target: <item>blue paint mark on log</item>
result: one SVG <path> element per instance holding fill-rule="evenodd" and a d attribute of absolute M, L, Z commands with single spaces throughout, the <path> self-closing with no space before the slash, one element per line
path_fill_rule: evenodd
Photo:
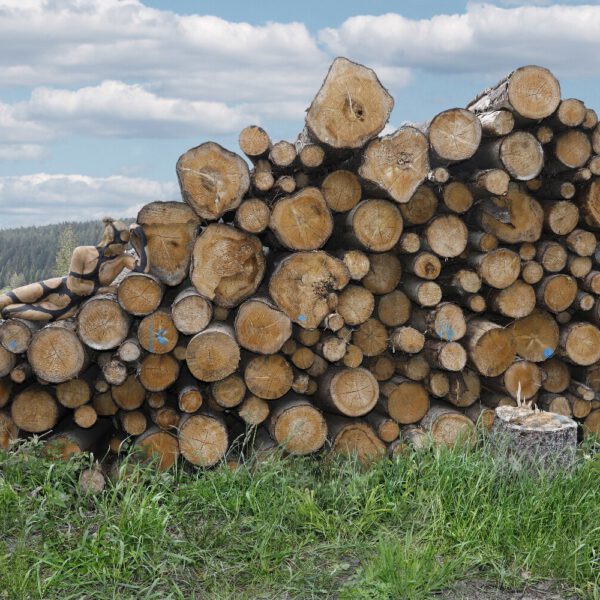
<path fill-rule="evenodd" d="M 306 316 L 304 315 L 299 315 L 298 320 L 302 322 L 306 321 Z"/>
<path fill-rule="evenodd" d="M 10 351 L 11 350 L 16 350 L 17 345 L 16 340 L 12 340 L 9 344 Z"/>
<path fill-rule="evenodd" d="M 149 352 L 152 353 L 153 351 L 153 338 L 154 336 L 153 327 L 151 324 L 149 334 Z"/>
<path fill-rule="evenodd" d="M 554 353 L 554 349 L 548 347 L 544 349 L 543 354 L 544 358 L 547 359 L 551 357 Z"/>
<path fill-rule="evenodd" d="M 168 337 L 165 337 L 166 330 L 164 328 L 159 330 L 158 331 L 156 335 L 158 341 L 162 346 L 166 345 L 168 341 Z"/>

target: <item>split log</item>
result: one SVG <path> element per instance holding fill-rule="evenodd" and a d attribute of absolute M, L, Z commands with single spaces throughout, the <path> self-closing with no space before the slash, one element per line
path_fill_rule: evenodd
<path fill-rule="evenodd" d="M 200 220 L 190 207 L 181 202 L 154 202 L 144 206 L 137 215 L 137 222 L 142 226 L 147 242 L 147 251 L 150 258 L 150 272 L 166 285 L 173 286 L 179 285 L 188 275 L 192 250 Z"/>

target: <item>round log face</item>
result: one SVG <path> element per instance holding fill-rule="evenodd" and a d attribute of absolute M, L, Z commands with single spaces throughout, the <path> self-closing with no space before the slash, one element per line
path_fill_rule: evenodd
<path fill-rule="evenodd" d="M 591 143 L 588 136 L 585 132 L 575 129 L 571 129 L 559 135 L 556 139 L 555 154 L 559 161 L 565 166 L 572 169 L 583 167 L 591 155 L 592 150 Z"/>
<path fill-rule="evenodd" d="M 474 201 L 473 195 L 468 186 L 461 182 L 455 182 L 453 181 L 444 186 L 443 193 L 443 201 L 446 207 L 451 211 L 460 214 L 464 213 L 470 209 Z"/>
<path fill-rule="evenodd" d="M 408 224 L 415 225 L 421 225 L 429 221 L 435 214 L 437 209 L 438 203 L 437 197 L 432 188 L 426 185 L 420 185 L 407 202 L 399 205 L 402 216 L 406 220 Z"/>
<path fill-rule="evenodd" d="M 475 348 L 469 350 L 469 358 L 481 375 L 491 377 L 499 375 L 505 371 L 512 363 L 515 357 L 515 343 L 511 331 L 498 327 L 489 330 L 482 334 L 477 343 Z"/>
<path fill-rule="evenodd" d="M 568 359 L 576 364 L 586 366 L 592 365 L 600 360 L 600 330 L 593 324 L 584 322 L 569 324 L 565 333 L 561 332 L 561 344 Z"/>
<path fill-rule="evenodd" d="M 189 416 L 181 425 L 179 432 L 179 445 L 182 456 L 189 462 L 195 465 L 206 467 L 213 466 L 223 458 L 228 448 L 228 436 L 226 427 L 222 421 L 209 415 L 197 414 Z"/>
<path fill-rule="evenodd" d="M 402 425 L 416 423 L 422 419 L 428 411 L 430 404 L 429 396 L 425 388 L 420 383 L 412 382 L 403 382 L 396 386 L 389 396 L 387 405 L 390 417 Z"/>
<path fill-rule="evenodd" d="M 334 374 L 329 384 L 328 390 L 332 401 L 339 410 L 341 412 L 347 416 L 355 417 L 364 415 L 370 411 L 375 405 L 377 401 L 379 392 L 379 386 L 377 381 L 371 373 L 363 368 L 349 369 L 351 368 L 344 368 Z"/>
<path fill-rule="evenodd" d="M 239 143 L 240 147 L 245 154 L 252 158 L 264 155 L 270 150 L 271 142 L 269 136 L 264 129 L 255 125 L 246 127 L 242 130 L 239 136 Z"/>
<path fill-rule="evenodd" d="M 350 285 L 340 292 L 337 310 L 343 318 L 346 325 L 355 326 L 365 322 L 371 315 L 374 309 L 375 301 L 373 294 L 364 287 L 357 285 Z"/>
<path fill-rule="evenodd" d="M 208 326 L 211 320 L 213 312 L 211 302 L 195 291 L 178 300 L 171 308 L 171 316 L 178 331 L 185 335 L 193 335 L 200 332 Z"/>
<path fill-rule="evenodd" d="M 412 308 L 410 300 L 401 290 L 395 290 L 380 297 L 377 306 L 377 317 L 383 324 L 389 327 L 396 327 L 404 324 L 409 320 Z"/>
<path fill-rule="evenodd" d="M 337 433 L 333 440 L 331 448 L 331 454 L 354 455 L 361 464 L 368 464 L 380 458 L 385 454 L 386 448 L 384 444 L 377 436 L 371 427 L 365 423 L 357 421 L 346 425 Z"/>
<path fill-rule="evenodd" d="M 479 145 L 482 134 L 481 124 L 475 114 L 464 109 L 457 108 L 447 110 L 437 115 L 430 124 L 428 133 L 430 143 L 434 151 L 440 158 L 451 161 L 458 161 L 465 160 L 473 156 Z"/>
<path fill-rule="evenodd" d="M 385 253 L 383 254 L 373 254 L 369 255 L 370 267 L 368 272 L 361 281 L 362 285 L 374 294 L 384 295 L 394 291 L 400 282 L 402 271 L 400 260 L 393 253 Z"/>
<path fill-rule="evenodd" d="M 177 344 L 179 336 L 172 319 L 169 313 L 163 310 L 159 310 L 144 318 L 139 325 L 137 334 L 140 344 L 146 351 L 156 354 L 165 354 L 171 352 Z"/>
<path fill-rule="evenodd" d="M 401 204 L 408 202 L 417 188 L 424 180 L 429 170 L 428 147 L 428 141 L 425 135 L 413 127 L 403 127 L 391 135 L 371 141 L 364 154 L 363 161 L 359 169 L 359 175 L 364 179 L 384 191 L 395 201 Z"/>
<path fill-rule="evenodd" d="M 269 293 L 280 309 L 291 318 L 293 322 L 306 329 L 315 329 L 330 311 L 328 300 L 330 294 L 345 287 L 350 280 L 349 273 L 343 262 L 321 251 L 315 252 L 296 252 L 282 261 L 271 278 L 269 284 Z"/>
<path fill-rule="evenodd" d="M 365 249 L 375 252 L 383 252 L 391 250 L 397 243 L 402 233 L 403 223 L 402 217 L 397 207 L 389 201 L 379 199 L 365 201 L 359 204 L 353 216 L 352 223 L 352 228 L 356 237 Z"/>
<path fill-rule="evenodd" d="M 240 358 L 240 348 L 233 337 L 222 331 L 205 330 L 192 338 L 186 349 L 186 362 L 191 373 L 199 380 L 209 382 L 217 381 L 226 377 L 236 371 Z"/>
<path fill-rule="evenodd" d="M 250 178 L 247 164 L 242 158 L 213 142 L 208 142 L 189 150 L 179 158 L 176 169 L 183 198 L 200 217 L 209 220 L 216 220 L 229 210 L 237 208 L 250 185 Z"/>
<path fill-rule="evenodd" d="M 238 310 L 235 319 L 235 328 L 237 340 L 242 347 L 253 352 L 264 354 L 274 354 L 280 350 L 285 342 L 290 338 L 292 331 L 292 324 L 290 319 L 286 314 L 267 303 L 257 299 L 250 299 L 243 303 Z"/>
<path fill-rule="evenodd" d="M 550 71 L 542 67 L 534 66 L 526 66 L 518 69 L 511 75 L 507 90 L 510 103 L 516 112 L 523 117 L 530 119 L 538 120 L 551 115 L 559 107 L 560 97 L 560 84 Z"/>
<path fill-rule="evenodd" d="M 499 289 L 503 289 L 508 287 L 516 281 L 519 275 L 521 262 L 518 254 L 506 248 L 500 248 L 486 254 L 480 264 L 479 272 L 483 281 L 492 287 Z"/>
<path fill-rule="evenodd" d="M 26 323 L 19 319 L 9 319 L 0 323 L 0 346 L 10 353 L 19 354 L 26 352 L 32 338 L 32 331 Z"/>
<path fill-rule="evenodd" d="M 0 412 L 0 449 L 4 450 L 8 450 L 12 442 L 17 439 L 18 433 L 18 428 L 8 414 L 4 412 Z"/>
<path fill-rule="evenodd" d="M 272 430 L 275 440 L 289 453 L 295 455 L 304 455 L 313 453 L 319 450 L 325 442 L 327 434 L 327 427 L 324 417 L 318 409 L 306 402 L 301 404 L 291 406 L 278 415 Z"/>
<path fill-rule="evenodd" d="M 558 325 L 552 316 L 544 311 L 536 309 L 529 315 L 523 318 L 517 320 L 510 326 L 515 344 L 517 354 L 527 360 L 534 362 L 542 362 L 552 357 L 558 345 L 559 333 Z"/>
<path fill-rule="evenodd" d="M 500 148 L 500 159 L 506 170 L 514 179 L 521 181 L 527 181 L 533 179 L 539 175 L 543 167 L 544 161 L 543 150 L 539 142 L 532 134 L 523 131 L 518 131 L 506 136 L 502 142 Z"/>
<path fill-rule="evenodd" d="M 85 362 L 85 352 L 83 346 L 75 332 L 61 327 L 55 327 L 49 326 L 36 333 L 28 351 L 28 359 L 35 374 L 41 379 L 50 383 L 60 383 L 76 377 L 81 371 Z"/>
<path fill-rule="evenodd" d="M 163 355 L 153 354 L 149 354 L 142 361 L 140 373 L 140 381 L 145 389 L 151 392 L 159 392 L 165 390 L 172 385 L 176 381 L 179 374 L 179 364 L 172 355 L 167 354 Z"/>
<path fill-rule="evenodd" d="M 95 350 L 109 350 L 117 347 L 126 339 L 129 331 L 129 318 L 118 303 L 113 298 L 97 297 L 86 302 L 77 316 L 77 332 L 82 341 L 89 347 Z"/>
<path fill-rule="evenodd" d="M 245 369 L 244 378 L 247 386 L 251 393 L 260 398 L 267 400 L 273 400 L 282 397 L 291 389 L 294 377 L 292 368 L 288 362 L 281 355 L 271 355 L 252 358 Z"/>
<path fill-rule="evenodd" d="M 271 214 L 269 207 L 264 201 L 256 198 L 251 198 L 241 203 L 236 212 L 236 223 L 241 229 L 249 233 L 258 234 L 264 231 L 268 226 Z"/>
<path fill-rule="evenodd" d="M 360 200 L 362 191 L 360 183 L 357 177 L 352 171 L 344 170 L 337 170 L 328 174 L 321 185 L 321 191 L 329 208 L 334 212 L 346 212 L 352 210 Z"/>
<path fill-rule="evenodd" d="M 265 273 L 266 261 L 262 249 L 262 244 L 259 238 L 223 224 L 210 224 L 197 239 L 194 247 L 190 278 L 198 292 L 223 307 L 232 308 L 256 291 Z"/>
<path fill-rule="evenodd" d="M 163 294 L 163 290 L 160 284 L 154 277 L 141 273 L 130 273 L 120 284 L 117 292 L 117 296 L 119 303 L 124 310 L 135 316 L 144 316 L 153 312 L 159 307 Z"/>
<path fill-rule="evenodd" d="M 546 281 L 541 293 L 543 305 L 549 310 L 554 313 L 559 313 L 568 309 L 573 303 L 576 297 L 578 288 L 575 279 L 569 275 L 559 274 L 551 277 Z"/>
<path fill-rule="evenodd" d="M 86 404 L 91 400 L 91 388 L 87 381 L 77 378 L 58 384 L 56 387 L 56 395 L 59 402 L 64 407 L 73 409 Z"/>
<path fill-rule="evenodd" d="M 465 443 L 469 445 L 474 445 L 476 438 L 474 425 L 470 419 L 463 414 L 445 414 L 438 418 L 434 423 L 431 430 L 433 438 L 437 444 L 442 444 L 448 446 L 453 446 L 459 443 Z"/>
<path fill-rule="evenodd" d="M 277 201 L 272 211 L 270 221 L 270 228 L 285 247 L 292 250 L 316 250 L 323 246 L 330 236 L 333 230 L 333 220 L 329 209 L 319 189 L 314 187 L 306 187 L 295 194 Z"/>
<path fill-rule="evenodd" d="M 157 462 L 157 468 L 162 471 L 170 469 L 176 461 L 179 454 L 179 443 L 176 437 L 169 433 L 164 431 L 157 431 L 141 436 L 136 442 L 136 447 L 140 448 L 148 460 L 155 459 Z"/>
<path fill-rule="evenodd" d="M 434 218 L 427 228 L 425 234 L 430 247 L 437 255 L 446 258 L 458 257 L 466 248 L 468 237 L 468 232 L 463 220 L 454 215 L 445 215 Z"/>
<path fill-rule="evenodd" d="M 319 141 L 333 148 L 359 148 L 383 129 L 387 121 L 393 106 L 393 99 L 382 86 L 374 71 L 343 58 L 336 58 L 322 86 L 307 112 L 306 124 L 312 135 Z"/>
<path fill-rule="evenodd" d="M 52 396 L 44 390 L 36 386 L 33 386 L 18 394 L 13 401 L 11 405 L 11 416 L 14 423 L 21 430 L 32 433 L 40 433 L 48 430 L 54 427 L 58 421 L 59 415 L 58 407 Z"/>

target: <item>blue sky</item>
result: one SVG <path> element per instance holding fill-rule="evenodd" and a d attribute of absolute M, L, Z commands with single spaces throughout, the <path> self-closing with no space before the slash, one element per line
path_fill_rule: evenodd
<path fill-rule="evenodd" d="M 580 97 L 592 108 L 600 109 L 600 3 L 501 0 L 485 3 L 372 0 L 362 1 L 305 0 L 301 3 L 264 0 L 260 2 L 171 0 L 0 0 L 0 227 L 98 218 L 105 214 L 129 217 L 150 200 L 179 198 L 173 167 L 180 153 L 210 138 L 237 152 L 237 132 L 247 124 L 260 123 L 275 139 L 293 140 L 302 126 L 303 115 L 334 56 L 343 55 L 374 68 L 397 101 L 389 125 L 394 128 L 406 121 L 422 121 L 449 107 L 465 105 L 477 92 L 521 64 L 541 64 L 552 69 L 561 81 L 563 97 Z"/>

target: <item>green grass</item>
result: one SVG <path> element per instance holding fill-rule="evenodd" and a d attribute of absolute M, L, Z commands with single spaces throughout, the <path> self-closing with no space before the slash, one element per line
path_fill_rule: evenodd
<path fill-rule="evenodd" d="M 261 464 L 244 466 L 235 471 L 222 467 L 207 471 L 180 470 L 160 475 L 151 468 L 136 466 L 130 475 L 111 484 L 99 496 L 86 496 L 78 490 L 77 478 L 86 458 L 63 463 L 50 462 L 40 457 L 39 448 L 29 444 L 12 455 L 0 454 L 0 598 L 82 599 L 127 598 L 259 598 L 426 599 L 464 579 L 490 580 L 501 586 L 520 589 L 537 581 L 551 579 L 581 598 L 600 599 L 600 457 L 587 452 L 573 474 L 562 473 L 553 478 L 513 472 L 497 464 L 486 449 L 427 452 L 384 461 L 365 471 L 354 462 L 274 457 Z"/>

